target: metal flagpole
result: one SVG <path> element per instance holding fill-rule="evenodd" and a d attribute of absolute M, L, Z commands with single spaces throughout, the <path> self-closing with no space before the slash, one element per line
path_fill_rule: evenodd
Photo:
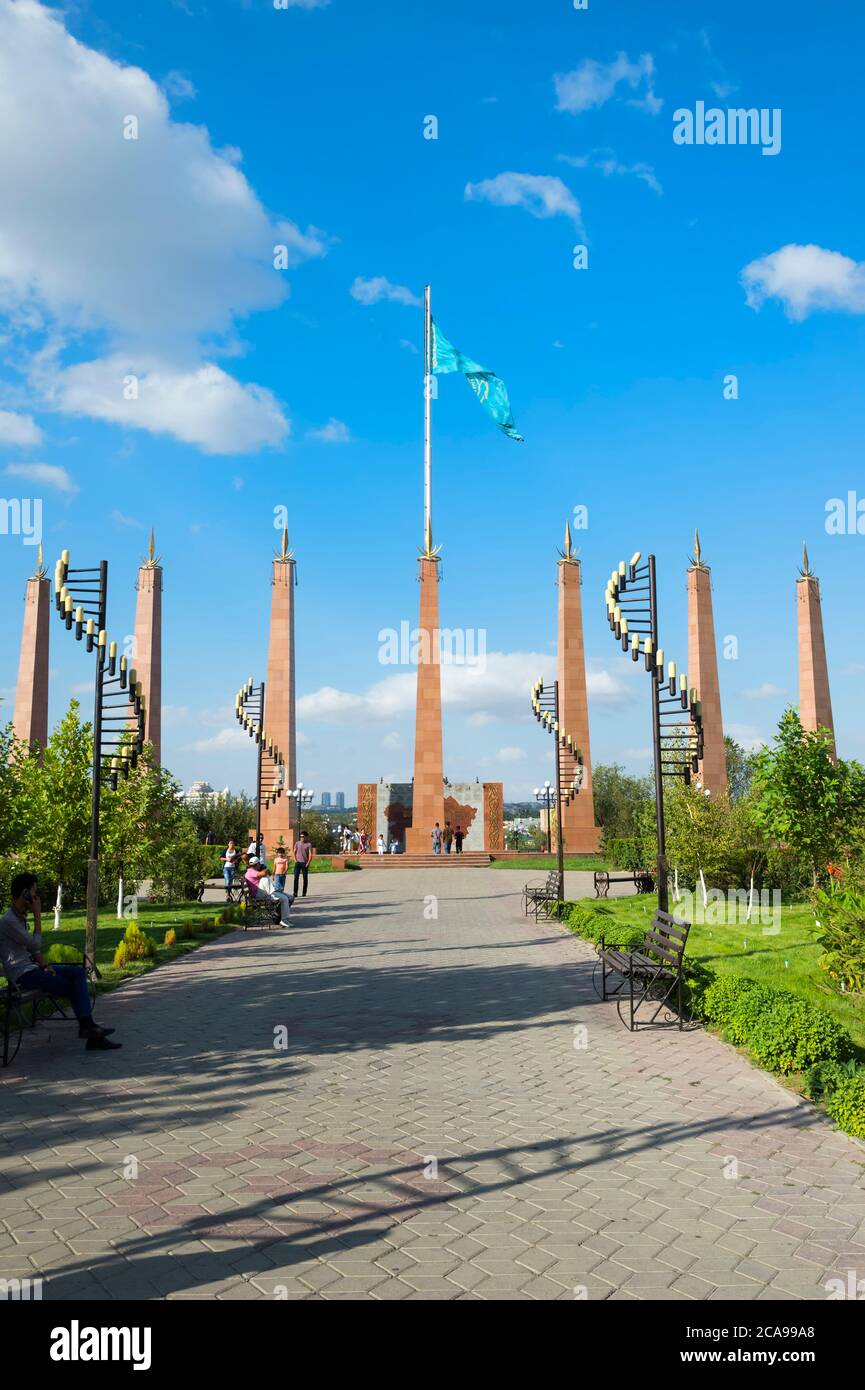
<path fill-rule="evenodd" d="M 428 284 L 424 289 L 424 544 L 428 545 L 431 526 L 431 404 L 432 356 L 431 290 Z"/>

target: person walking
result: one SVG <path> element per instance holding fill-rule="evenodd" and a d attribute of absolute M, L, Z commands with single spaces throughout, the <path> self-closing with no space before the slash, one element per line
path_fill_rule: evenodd
<path fill-rule="evenodd" d="M 312 846 L 306 831 L 301 831 L 299 840 L 294 847 L 294 871 L 293 900 L 297 899 L 299 881 L 302 875 L 303 885 L 302 897 L 307 897 L 309 865 L 312 854 Z"/>
<path fill-rule="evenodd" d="M 457 826 L 454 833 L 455 851 L 457 855 L 461 855 L 462 851 L 464 835 L 461 827 Z"/>
<path fill-rule="evenodd" d="M 437 821 L 432 831 L 432 846 L 434 855 L 440 855 L 442 848 L 442 832 L 439 824 Z"/>
<path fill-rule="evenodd" d="M 237 865 L 237 851 L 233 839 L 230 839 L 222 857 L 223 859 L 223 874 L 227 899 L 230 899 L 230 891 L 233 885 L 235 877 Z"/>
<path fill-rule="evenodd" d="M 274 888 L 277 892 L 284 893 L 288 867 L 288 861 L 285 851 L 282 847 L 278 847 L 275 855 L 273 872 Z"/>
<path fill-rule="evenodd" d="M 453 838 L 453 831 L 450 822 L 446 820 L 444 834 L 444 853 L 448 855 L 451 853 Z"/>

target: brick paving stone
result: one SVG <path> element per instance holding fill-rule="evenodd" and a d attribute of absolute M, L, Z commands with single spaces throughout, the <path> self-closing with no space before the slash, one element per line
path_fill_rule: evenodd
<path fill-rule="evenodd" d="M 525 922 L 518 905 L 523 875 L 506 870 L 364 872 L 317 879 L 291 933 L 229 935 L 104 997 L 99 1012 L 125 1042 L 123 1052 L 92 1057 L 64 1036 L 29 1035 L 14 1066 L 0 1075 L 0 1265 L 6 1278 L 40 1272 L 47 1298 L 490 1300 L 720 1299 L 799 1300 L 824 1296 L 825 1279 L 849 1268 L 865 1270 L 865 1149 L 731 1049 L 701 1031 L 628 1034 L 591 993 L 591 949 L 552 925 Z M 586 1024 L 589 1047 L 573 1049 L 574 1025 Z M 438 920 L 423 917 L 427 893 L 438 896 Z M 278 1024 L 289 1027 L 286 1050 L 272 1046 Z M 724 1177 L 729 1156 L 738 1160 L 738 1178 Z M 129 1158 L 138 1159 L 138 1177 L 125 1177 Z M 569 894 L 588 887 L 569 875 Z"/>

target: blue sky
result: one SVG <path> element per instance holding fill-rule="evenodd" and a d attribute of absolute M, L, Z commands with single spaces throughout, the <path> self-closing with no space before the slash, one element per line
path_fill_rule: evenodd
<path fill-rule="evenodd" d="M 504 779 L 507 796 L 521 796 L 549 772 L 549 748 L 528 713 L 528 686 L 555 649 L 555 552 L 574 507 L 588 507 L 589 528 L 580 532 L 593 758 L 646 770 L 649 738 L 646 682 L 615 649 L 604 620 L 603 587 L 614 562 L 638 549 L 658 554 L 664 646 L 682 664 L 686 655 L 685 573 L 696 524 L 713 574 L 717 634 L 737 637 L 738 659 L 720 661 L 725 725 L 745 743 L 767 737 L 796 690 L 794 585 L 804 538 L 821 581 L 839 751 L 860 759 L 864 661 L 851 642 L 862 594 L 864 536 L 826 534 L 826 502 L 865 487 L 861 462 L 865 288 L 859 77 L 865 18 L 853 7 L 605 3 L 495 6 L 308 3 L 277 11 L 269 0 L 151 1 L 138 7 L 84 0 L 60 10 L 28 0 L 0 1 L 0 448 L 0 492 L 43 500 L 44 550 L 111 562 L 110 633 L 132 630 L 135 570 L 153 523 L 165 568 L 165 761 L 182 777 L 238 787 L 252 784 L 251 746 L 233 732 L 233 691 L 265 668 L 274 507 L 285 505 L 298 562 L 299 773 L 308 785 L 351 793 L 358 779 L 410 776 L 413 733 L 410 669 L 381 666 L 379 630 L 416 620 L 415 556 L 421 539 L 422 285 L 432 283 L 435 315 L 449 339 L 504 378 L 525 445 L 501 436 L 458 377 L 442 378 L 434 411 L 434 533 L 443 547 L 442 624 L 486 631 L 487 674 L 446 678 L 445 763 L 450 779 Z M 674 110 L 706 106 L 781 109 L 782 149 L 674 144 Z M 4 534 L 1 689 L 8 701 L 14 688 L 24 583 L 34 550 Z M 57 625 L 52 631 L 52 720 L 88 678 L 83 653 Z M 288 247 L 289 269 L 273 269 L 273 246 Z M 139 400 L 124 399 L 122 381 L 139 376 Z M 724 376 L 737 375 L 739 399 L 724 400 Z M 576 244 L 588 247 L 588 270 L 572 267 Z M 138 140 L 122 138 L 128 115 L 138 119 Z M 424 139 L 426 116 L 438 118 L 438 139 Z"/>

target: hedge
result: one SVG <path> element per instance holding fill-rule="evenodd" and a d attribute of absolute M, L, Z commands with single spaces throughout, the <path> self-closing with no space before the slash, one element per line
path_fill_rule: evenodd
<path fill-rule="evenodd" d="M 865 1138 L 865 1066 L 856 1064 L 852 1040 L 829 1012 L 791 992 L 764 986 L 746 977 L 729 974 L 716 975 L 701 964 L 686 971 L 689 1005 L 695 1014 L 719 1029 L 729 1043 L 746 1047 L 756 1064 L 780 1074 L 804 1073 L 805 1093 L 822 1104 L 839 1128 L 859 1138 Z M 597 945 L 602 935 L 607 945 L 629 948 L 640 943 L 644 930 L 619 922 L 605 906 L 563 902 L 557 915 L 571 932 Z"/>

